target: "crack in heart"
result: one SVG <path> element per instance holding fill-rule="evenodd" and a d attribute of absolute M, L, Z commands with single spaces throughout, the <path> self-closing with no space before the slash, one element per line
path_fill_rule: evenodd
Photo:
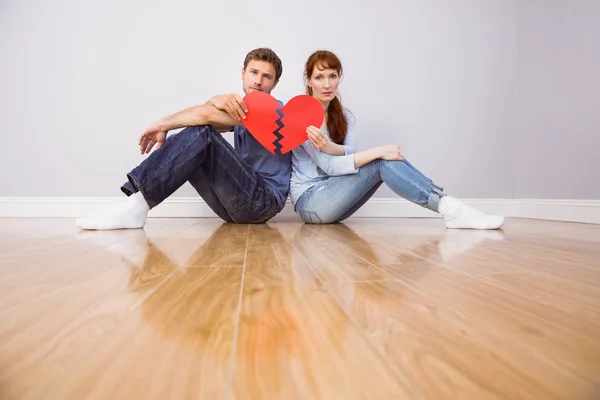
<path fill-rule="evenodd" d="M 281 108 L 278 108 L 276 111 L 280 118 L 275 121 L 279 127 L 272 133 L 276 136 L 276 140 L 273 143 L 275 147 L 274 154 L 277 155 L 282 155 L 281 150 L 283 146 L 280 142 L 284 137 L 280 132 L 281 129 L 285 127 L 284 122 L 283 124 L 282 119 L 285 117 Z"/>

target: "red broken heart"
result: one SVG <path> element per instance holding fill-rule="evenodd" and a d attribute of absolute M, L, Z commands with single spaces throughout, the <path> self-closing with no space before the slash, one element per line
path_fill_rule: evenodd
<path fill-rule="evenodd" d="M 242 121 L 244 125 L 257 141 L 273 154 L 279 153 L 284 154 L 305 142 L 308 138 L 306 132 L 307 127 L 312 126 L 321 127 L 324 117 L 323 109 L 319 101 L 308 95 L 300 95 L 293 98 L 284 106 L 280 108 L 278 101 L 268 93 L 256 91 L 246 95 L 243 99 L 247 107 L 246 119 Z M 283 114 L 282 118 L 279 113 Z"/>

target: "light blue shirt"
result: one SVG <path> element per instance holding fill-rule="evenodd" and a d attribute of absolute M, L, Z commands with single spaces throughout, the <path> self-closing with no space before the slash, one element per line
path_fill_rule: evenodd
<path fill-rule="evenodd" d="M 349 124 L 347 134 L 343 145 L 345 154 L 342 156 L 333 156 L 316 149 L 309 140 L 306 141 L 292 151 L 292 172 L 290 184 L 290 194 L 291 200 L 294 206 L 302 194 L 307 190 L 319 182 L 327 179 L 331 176 L 337 176 L 357 173 L 359 169 L 354 167 L 354 153 L 356 152 L 353 132 Z M 321 130 L 330 138 L 329 131 Z"/>

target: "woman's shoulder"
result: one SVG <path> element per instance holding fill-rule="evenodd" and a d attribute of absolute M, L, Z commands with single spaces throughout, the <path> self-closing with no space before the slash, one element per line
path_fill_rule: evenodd
<path fill-rule="evenodd" d="M 343 110 L 345 116 L 347 121 L 348 127 L 350 127 L 354 125 L 356 121 L 356 119 L 354 115 L 348 108 L 344 107 Z"/>

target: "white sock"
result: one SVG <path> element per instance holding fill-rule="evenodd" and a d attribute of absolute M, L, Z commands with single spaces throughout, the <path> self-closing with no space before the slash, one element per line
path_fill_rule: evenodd
<path fill-rule="evenodd" d="M 126 199 L 122 202 L 98 213 L 76 219 L 76 224 L 79 228 L 89 230 L 133 229 L 142 228 L 145 224 L 149 210 L 149 207 L 140 191 Z"/>
<path fill-rule="evenodd" d="M 452 229 L 498 229 L 502 227 L 505 221 L 503 216 L 487 215 L 471 207 L 466 205 L 458 200 L 449 196 L 443 196 L 439 203 L 439 213 L 444 217 L 446 227 Z"/>

